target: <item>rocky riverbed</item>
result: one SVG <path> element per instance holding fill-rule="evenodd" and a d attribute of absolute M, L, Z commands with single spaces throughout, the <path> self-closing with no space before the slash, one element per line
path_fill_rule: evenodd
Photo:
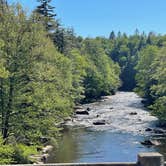
<path fill-rule="evenodd" d="M 142 99 L 133 92 L 119 92 L 113 96 L 106 96 L 100 101 L 84 105 L 80 107 L 77 107 L 74 117 L 66 122 L 66 131 L 64 132 L 62 137 L 59 141 L 59 148 L 54 151 L 50 155 L 48 162 L 90 162 L 123 161 L 135 161 L 138 152 L 157 151 L 161 153 L 166 156 L 166 131 L 155 127 L 158 119 L 150 114 L 148 110 L 145 109 L 142 103 Z"/>
<path fill-rule="evenodd" d="M 141 102 L 142 99 L 133 92 L 118 92 L 116 95 L 112 96 L 108 96 L 104 97 L 101 101 L 89 104 L 84 105 L 80 108 L 76 110 L 76 114 L 72 120 L 67 122 L 66 125 L 75 126 L 79 126 L 90 127 L 95 130 L 108 130 L 113 132 L 117 131 L 126 132 L 131 132 L 137 134 L 147 134 L 146 128 L 153 128 L 156 126 L 157 118 L 153 116 L 151 116 L 149 112 L 146 110 Z M 104 125 L 97 125 L 93 124 L 97 122 L 105 122 L 105 125 L 102 123 Z"/>

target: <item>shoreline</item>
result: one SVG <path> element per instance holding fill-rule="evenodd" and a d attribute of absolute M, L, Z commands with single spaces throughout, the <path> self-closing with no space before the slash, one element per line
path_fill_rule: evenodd
<path fill-rule="evenodd" d="M 52 151 L 53 147 L 52 145 L 49 145 L 42 147 L 41 151 L 38 153 L 40 154 L 34 155 L 29 156 L 30 159 L 35 161 L 32 163 L 34 164 L 45 164 L 46 163 L 49 156 L 51 156 L 48 154 Z"/>

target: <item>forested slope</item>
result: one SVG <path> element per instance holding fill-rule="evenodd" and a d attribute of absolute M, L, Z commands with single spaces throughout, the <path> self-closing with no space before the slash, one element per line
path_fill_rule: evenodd
<path fill-rule="evenodd" d="M 58 135 L 59 128 L 58 124 L 68 117 L 73 114 L 74 105 L 84 101 L 88 101 L 99 98 L 103 95 L 107 95 L 111 94 L 117 90 L 120 84 L 119 74 L 121 69 L 106 55 L 101 43 L 93 39 L 84 39 L 75 35 L 72 29 L 65 29 L 54 19 L 53 8 L 49 5 L 49 1 L 41 1 L 36 10 L 29 16 L 25 13 L 23 9 L 19 4 L 10 6 L 5 3 L 0 3 L 0 123 L 1 129 L 0 142 L 1 146 L 0 151 L 0 163 L 26 163 L 31 162 L 28 157 L 32 153 L 37 154 L 36 147 L 41 146 L 43 138 L 51 141 L 55 141 Z"/>

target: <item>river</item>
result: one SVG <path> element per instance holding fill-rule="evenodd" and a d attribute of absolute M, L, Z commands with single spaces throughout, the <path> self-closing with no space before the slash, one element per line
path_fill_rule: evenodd
<path fill-rule="evenodd" d="M 55 148 L 51 153 L 48 159 L 48 163 L 63 162 L 67 163 L 80 162 L 123 162 L 136 161 L 138 152 L 150 152 L 155 151 L 162 153 L 166 158 L 166 138 L 162 136 L 156 136 L 150 132 L 144 131 L 148 128 L 154 128 L 158 119 L 153 116 L 151 116 L 149 112 L 146 110 L 141 102 L 142 99 L 133 92 L 119 92 L 113 96 L 106 96 L 103 100 L 96 102 L 88 104 L 83 105 L 82 110 L 90 109 L 89 115 L 76 115 L 73 120 L 67 122 L 67 126 L 58 142 L 59 148 Z M 159 146 L 143 146 L 140 142 L 147 139 L 151 139 L 159 141 Z M 105 121 L 106 125 L 95 125 L 93 124 L 98 121 Z"/>

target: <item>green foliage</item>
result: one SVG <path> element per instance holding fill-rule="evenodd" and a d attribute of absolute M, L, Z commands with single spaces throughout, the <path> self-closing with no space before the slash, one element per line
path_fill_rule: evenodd
<path fill-rule="evenodd" d="M 120 85 L 119 75 L 120 71 L 119 66 L 110 59 L 106 53 L 106 49 L 109 49 L 109 45 L 106 40 L 101 38 L 91 39 L 84 39 L 80 37 L 76 37 L 72 29 L 62 29 L 62 33 L 58 33 L 59 28 L 52 29 L 54 23 L 52 11 L 53 9 L 49 4 L 50 0 L 48 1 L 43 0 L 41 6 L 37 6 L 39 15 L 34 12 L 29 18 L 19 4 L 5 8 L 6 12 L 0 13 L 0 100 L 0 124 L 2 136 L 2 141 L 0 151 L 0 159 L 3 164 L 16 163 L 31 163 L 29 156 L 37 153 L 35 148 L 28 145 L 33 145 L 40 144 L 41 138 L 56 138 L 59 134 L 60 129 L 57 124 L 61 123 L 64 119 L 73 114 L 73 105 L 80 103 L 83 99 L 88 100 L 93 98 L 97 99 L 103 95 L 108 95 L 114 93 Z M 45 2 L 46 8 L 43 5 Z"/>
<path fill-rule="evenodd" d="M 137 73 L 136 77 L 137 83 L 137 87 L 136 89 L 139 94 L 148 99 L 149 108 L 153 110 L 153 114 L 157 116 L 160 120 L 165 121 L 166 121 L 166 111 L 165 113 L 166 107 L 166 102 L 165 104 L 166 98 L 166 71 L 166 48 L 164 47 L 159 48 L 156 46 L 148 46 L 143 50 L 141 51 L 140 56 L 138 63 L 136 67 Z"/>
<path fill-rule="evenodd" d="M 64 55 L 68 55 L 70 51 L 72 51 L 74 49 L 80 49 L 81 45 L 80 47 L 81 43 L 80 45 L 80 40 L 82 40 L 82 38 L 76 37 L 74 33 L 74 30 L 72 29 L 65 29 L 62 27 L 58 27 L 52 35 L 52 39 L 53 39 L 55 45 L 60 53 L 63 53 Z"/>
<path fill-rule="evenodd" d="M 0 100 L 1 104 L 0 113 L 2 117 L 0 121 L 3 137 L 8 142 L 9 137 L 13 137 L 18 141 L 23 143 L 38 142 L 39 138 L 43 136 L 56 136 L 58 130 L 54 123 L 62 122 L 63 118 L 70 115 L 74 103 L 74 99 L 70 95 L 73 89 L 72 70 L 71 62 L 68 58 L 57 52 L 57 51 L 53 44 L 48 37 L 41 24 L 35 18 L 35 14 L 31 19 L 27 20 L 26 15 L 18 4 L 15 8 L 10 8 L 9 12 L 3 15 L 2 21 L 0 23 L 0 32 L 2 35 L 0 36 L 1 46 L 1 59 L 3 59 L 1 67 L 1 96 Z"/>
<path fill-rule="evenodd" d="M 93 98 L 96 99 L 103 95 L 107 95 L 112 93 L 116 91 L 120 84 L 119 78 L 120 70 L 119 66 L 110 59 L 106 53 L 110 46 L 107 39 L 99 37 L 95 39 L 84 39 L 80 37 L 76 37 L 72 29 L 59 29 L 54 35 L 54 43 L 56 47 L 57 45 L 58 50 L 71 60 L 72 64 L 73 86 L 73 90 L 72 95 L 76 100 L 77 104 L 84 96 L 86 98 L 82 100 L 88 101 Z"/>
<path fill-rule="evenodd" d="M 116 91 L 120 84 L 119 78 L 120 70 L 118 67 L 118 65 L 113 63 L 111 59 L 106 55 L 104 49 L 102 48 L 102 44 L 97 38 L 96 40 L 90 39 L 86 39 L 83 44 L 84 45 L 84 49 L 83 51 L 86 57 L 88 64 L 86 71 L 87 74 L 84 81 L 85 89 L 85 95 L 87 99 L 97 98 L 103 95 L 108 95 L 115 91 Z"/>
<path fill-rule="evenodd" d="M 34 155 L 38 153 L 35 146 L 26 146 L 22 144 L 18 144 L 14 146 L 14 154 L 13 156 L 16 164 L 22 164 L 22 163 L 26 164 L 24 163 L 29 164 L 34 162 L 36 161 L 32 161 L 34 160 L 29 157 L 32 155 Z"/>
<path fill-rule="evenodd" d="M 164 47 L 163 47 L 155 58 L 151 66 L 151 67 L 153 70 L 153 74 L 151 76 L 151 80 L 154 80 L 155 82 L 155 84 L 151 86 L 151 94 L 154 100 L 154 102 L 152 106 L 151 107 L 153 111 L 154 114 L 159 117 L 160 120 L 165 121 L 166 121 L 166 85 L 166 65 L 166 48 Z"/>
<path fill-rule="evenodd" d="M 4 145 L 3 139 L 0 137 L 0 164 L 10 164 L 14 162 L 14 157 L 13 159 L 14 154 L 14 150 L 12 146 L 10 145 Z"/>
<path fill-rule="evenodd" d="M 128 36 L 119 32 L 116 36 L 113 30 L 110 35 L 109 42 L 105 40 L 104 48 L 106 53 L 116 62 L 120 65 L 121 69 L 121 73 L 120 77 L 122 81 L 122 85 L 121 90 L 131 90 L 134 88 L 136 92 L 147 100 L 146 104 L 149 108 L 153 110 L 153 114 L 163 121 L 166 121 L 165 114 L 166 116 L 165 109 L 165 101 L 164 101 L 166 94 L 166 64 L 166 36 L 161 36 L 151 32 L 147 35 L 144 33 L 140 34 L 137 29 L 134 34 L 135 35 Z"/>
<path fill-rule="evenodd" d="M 81 55 L 80 51 L 78 49 L 74 49 L 70 51 L 67 57 L 69 58 L 71 63 L 72 79 L 72 93 L 71 95 L 73 99 L 76 102 L 74 103 L 79 103 L 82 98 L 83 100 L 84 96 L 84 91 L 85 89 L 83 84 L 84 78 L 86 75 L 86 70 L 85 72 L 86 66 L 87 66 L 85 57 Z"/>
<path fill-rule="evenodd" d="M 150 97 L 150 89 L 153 83 L 153 80 L 150 79 L 153 72 L 153 68 L 151 68 L 152 63 L 158 52 L 158 48 L 155 46 L 147 46 L 146 48 L 142 50 L 139 54 L 139 58 L 138 63 L 136 67 L 137 72 L 136 77 L 137 82 L 137 86 L 136 90 L 141 96 L 146 97 Z"/>
<path fill-rule="evenodd" d="M 160 97 L 156 100 L 155 101 L 153 105 L 149 107 L 149 108 L 153 110 L 153 114 L 158 117 L 161 121 L 166 121 L 166 96 L 161 96 L 163 97 Z"/>
<path fill-rule="evenodd" d="M 38 153 L 35 146 L 28 146 L 21 144 L 12 144 L 4 145 L 4 141 L 1 137 L 0 140 L 0 164 L 21 164 L 23 163 L 26 164 L 35 162 L 31 159 L 30 158 L 31 155 L 34 155 Z"/>
<path fill-rule="evenodd" d="M 2 135 L 5 144 L 12 142 L 11 140 L 28 145 L 31 144 L 40 144 L 40 137 L 57 137 L 59 129 L 56 125 L 72 114 L 74 104 L 78 104 L 84 97 L 89 98 L 98 98 L 103 95 L 107 95 L 116 91 L 120 83 L 119 78 L 120 69 L 105 53 L 103 48 L 104 44 L 100 39 L 88 39 L 84 40 L 80 37 L 74 36 L 73 30 L 65 30 L 65 34 L 64 38 L 65 44 L 62 44 L 64 49 L 63 51 L 55 49 L 56 41 L 52 42 L 48 36 L 48 33 L 36 13 L 34 13 L 28 18 L 20 5 L 18 5 L 8 8 L 8 12 L 4 13 L 1 17 L 0 28 L 0 59 L 1 57 L 0 66 L 0 115 L 1 117 L 0 122 Z M 59 52 L 62 52 L 66 55 L 64 55 Z"/>
<path fill-rule="evenodd" d="M 135 75 L 136 73 L 135 68 L 134 68 L 137 63 L 138 53 L 145 45 L 146 43 L 146 36 L 144 36 L 144 34 L 139 35 L 139 33 L 137 29 L 135 33 L 135 34 L 128 37 L 126 34 L 121 35 L 123 34 L 120 33 L 116 36 L 118 37 L 114 37 L 114 40 L 110 39 L 109 43 L 110 41 L 111 44 L 112 45 L 110 50 L 109 50 L 108 54 L 116 63 L 117 61 L 121 68 L 121 73 L 120 77 L 122 81 L 122 85 L 121 89 L 124 90 L 131 90 L 134 88 L 135 88 L 136 83 L 135 82 Z M 113 32 L 110 33 L 113 34 Z"/>
<path fill-rule="evenodd" d="M 159 52 L 155 58 L 151 66 L 151 67 L 153 70 L 152 77 L 151 75 L 151 80 L 155 80 L 155 84 L 151 87 L 151 90 L 154 96 L 155 98 L 155 96 L 159 97 L 164 96 L 166 95 L 166 73 L 165 75 L 166 71 L 166 47 L 162 47 L 164 48 L 161 48 Z"/>
<path fill-rule="evenodd" d="M 7 78 L 9 74 L 9 73 L 5 68 L 1 59 L 0 66 L 0 78 Z"/>

